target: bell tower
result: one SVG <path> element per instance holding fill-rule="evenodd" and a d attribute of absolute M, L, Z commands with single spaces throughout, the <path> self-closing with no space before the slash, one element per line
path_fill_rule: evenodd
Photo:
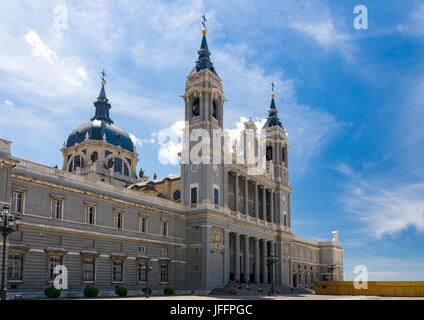
<path fill-rule="evenodd" d="M 185 117 L 186 125 L 184 133 L 184 146 L 181 155 L 181 178 L 182 202 L 195 207 L 202 203 L 209 203 L 217 205 L 223 205 L 223 182 L 224 170 L 223 161 L 224 139 L 222 134 L 223 122 L 223 105 L 226 100 L 223 94 L 222 81 L 216 72 L 210 57 L 206 36 L 207 30 L 203 28 L 201 45 L 198 51 L 198 58 L 193 69 L 187 77 L 183 98 L 185 103 Z M 217 162 L 218 156 L 221 161 Z"/>
<path fill-rule="evenodd" d="M 271 102 L 268 112 L 268 117 L 263 127 L 266 131 L 266 168 L 265 175 L 276 183 L 276 191 L 275 195 L 276 199 L 275 205 L 275 209 L 277 213 L 276 217 L 277 223 L 281 224 L 286 231 L 291 231 L 291 210 L 290 206 L 291 198 L 289 183 L 288 154 L 289 145 L 287 139 L 287 134 L 277 114 L 278 113 L 275 101 L 274 84 L 272 84 Z"/>

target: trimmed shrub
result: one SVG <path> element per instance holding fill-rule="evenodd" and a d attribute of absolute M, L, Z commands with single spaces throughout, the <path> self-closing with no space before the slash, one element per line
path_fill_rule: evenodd
<path fill-rule="evenodd" d="M 145 287 L 141 290 L 146 294 L 147 291 L 149 296 L 150 295 L 152 294 L 152 289 L 147 287 Z"/>
<path fill-rule="evenodd" d="M 115 292 L 117 295 L 122 297 L 123 296 L 127 296 L 128 290 L 126 287 L 122 286 L 118 286 L 115 290 Z"/>
<path fill-rule="evenodd" d="M 88 286 L 84 289 L 83 293 L 85 297 L 89 298 L 93 297 L 97 297 L 99 293 L 99 289 L 97 287 L 93 286 Z"/>
<path fill-rule="evenodd" d="M 61 294 L 61 293 L 60 289 L 56 289 L 56 288 L 52 286 L 45 289 L 44 292 L 45 296 L 50 299 L 59 298 Z"/>
<path fill-rule="evenodd" d="M 170 296 L 170 295 L 174 295 L 175 291 L 175 289 L 171 287 L 167 287 L 163 289 L 165 295 Z"/>

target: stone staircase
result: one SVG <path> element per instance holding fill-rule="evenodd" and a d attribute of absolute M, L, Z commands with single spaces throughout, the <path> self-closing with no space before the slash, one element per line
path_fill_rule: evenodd
<path fill-rule="evenodd" d="M 271 289 L 271 285 L 267 284 L 268 285 L 252 285 L 252 289 L 248 290 L 242 284 L 242 288 L 237 290 L 237 294 L 234 296 L 248 296 L 267 295 Z M 289 287 L 281 285 L 275 285 L 275 294 L 287 295 L 290 294 L 316 294 L 313 290 L 309 289 L 299 288 L 294 288 L 293 293 Z M 209 293 L 209 295 L 218 296 L 232 296 L 231 290 L 229 290 L 235 286 L 221 288 L 216 288 Z"/>

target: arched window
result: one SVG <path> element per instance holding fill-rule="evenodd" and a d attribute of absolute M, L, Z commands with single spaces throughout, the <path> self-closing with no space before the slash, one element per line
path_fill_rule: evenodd
<path fill-rule="evenodd" d="M 193 103 L 192 106 L 192 118 L 197 117 L 200 115 L 200 100 L 197 98 L 196 98 Z"/>
<path fill-rule="evenodd" d="M 109 158 L 107 162 L 107 168 L 113 168 L 115 173 L 116 172 L 117 172 L 126 176 L 129 176 L 129 168 L 127 165 L 121 158 L 116 157 L 114 158 Z"/>
<path fill-rule="evenodd" d="M 266 149 L 266 160 L 268 161 L 272 160 L 273 154 L 272 146 L 267 146 Z"/>
<path fill-rule="evenodd" d="M 99 152 L 95 151 L 91 154 L 90 158 L 93 163 L 96 161 L 97 161 L 98 157 L 98 153 Z"/>
<path fill-rule="evenodd" d="M 118 172 L 122 174 L 122 160 L 119 158 L 115 157 L 114 162 L 114 172 Z"/>
<path fill-rule="evenodd" d="M 282 150 L 282 162 L 285 162 L 286 160 L 286 152 L 285 154 L 286 149 L 284 147 Z"/>
<path fill-rule="evenodd" d="M 181 194 L 180 190 L 176 190 L 173 194 L 173 199 L 176 201 L 180 200 Z"/>
<path fill-rule="evenodd" d="M 84 165 L 84 160 L 80 155 L 76 155 L 71 161 L 68 168 L 68 171 L 71 172 L 75 171 L 77 167 L 82 168 Z"/>
<path fill-rule="evenodd" d="M 217 105 L 215 100 L 213 100 L 213 111 L 212 109 L 213 118 L 218 119 L 217 116 Z"/>

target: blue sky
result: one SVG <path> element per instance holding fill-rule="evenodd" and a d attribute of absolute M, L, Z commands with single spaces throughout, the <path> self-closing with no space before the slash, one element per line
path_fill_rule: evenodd
<path fill-rule="evenodd" d="M 94 115 L 93 102 L 100 90 L 99 71 L 105 68 L 108 82 L 106 91 L 112 105 L 111 116 L 115 123 L 134 136 L 142 167 L 148 176 L 179 173 L 179 166 L 175 164 L 177 146 L 167 141 L 158 144 L 160 133 L 178 130 L 185 106 L 180 96 L 184 92 L 185 78 L 194 66 L 201 40 L 200 14 L 205 12 L 208 19 L 208 42 L 215 68 L 222 79 L 225 97 L 224 127 L 233 130 L 249 115 L 259 122 L 266 116 L 270 101 L 270 82 L 276 83 L 276 104 L 290 143 L 289 162 L 291 172 L 293 232 L 320 241 L 329 241 L 332 230 L 339 230 L 344 249 L 345 279 L 352 279 L 354 265 L 367 265 L 370 280 L 424 280 L 424 142 L 424 62 L 424 2 L 415 0 L 405 1 L 298 1 L 204 1 L 196 0 L 174 1 L 98 1 L 3 1 L 0 6 L 0 137 L 13 141 L 12 151 L 15 156 L 48 165 L 63 165 L 60 149 L 71 131 Z M 368 9 L 368 30 L 356 30 L 353 25 L 355 5 L 365 5 Z"/>

